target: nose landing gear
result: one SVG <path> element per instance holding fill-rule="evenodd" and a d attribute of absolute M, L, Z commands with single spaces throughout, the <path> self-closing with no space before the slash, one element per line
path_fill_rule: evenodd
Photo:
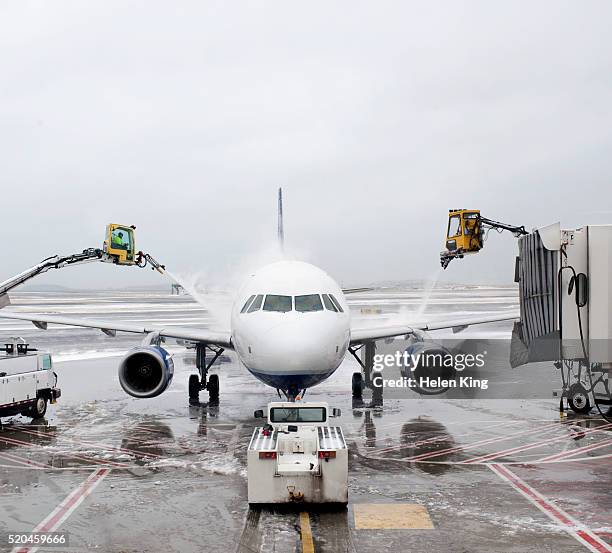
<path fill-rule="evenodd" d="M 295 386 L 291 386 L 290 388 L 284 389 L 277 388 L 277 392 L 278 396 L 282 399 L 281 391 L 285 397 L 286 401 L 290 402 L 294 402 L 303 399 L 306 392 L 306 388 L 301 390 Z"/>

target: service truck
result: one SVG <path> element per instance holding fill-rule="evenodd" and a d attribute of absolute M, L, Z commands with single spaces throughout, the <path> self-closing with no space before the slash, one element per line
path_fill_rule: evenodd
<path fill-rule="evenodd" d="M 273 402 L 268 405 L 267 424 L 254 430 L 247 452 L 248 500 L 250 505 L 305 503 L 332 503 L 346 506 L 348 500 L 348 450 L 341 427 L 330 425 L 329 419 L 340 414 L 339 410 L 330 408 L 326 402 Z M 255 418 L 264 418 L 263 410 L 255 411 Z"/>
<path fill-rule="evenodd" d="M 0 417 L 4 417 L 19 414 L 39 419 L 45 415 L 48 402 L 55 403 L 62 393 L 57 386 L 57 376 L 53 369 L 51 354 L 30 348 L 28 343 L 19 338 L 12 338 L 0 348 Z"/>

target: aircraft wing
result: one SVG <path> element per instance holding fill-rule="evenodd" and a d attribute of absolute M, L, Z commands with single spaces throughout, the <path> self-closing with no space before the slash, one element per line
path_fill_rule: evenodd
<path fill-rule="evenodd" d="M 374 290 L 374 288 L 370 287 L 362 287 L 360 288 L 343 288 L 342 291 L 345 295 L 350 294 L 365 292 Z"/>
<path fill-rule="evenodd" d="M 48 324 L 56 324 L 99 329 L 110 335 L 114 335 L 116 331 L 141 334 L 158 333 L 162 337 L 209 344 L 227 348 L 232 348 L 230 331 L 219 331 L 211 329 L 196 329 L 177 327 L 168 327 L 130 324 L 126 324 L 119 321 L 114 322 L 66 317 L 9 312 L 2 310 L 0 314 L 0 318 L 4 318 L 29 321 L 39 328 L 46 329 Z"/>
<path fill-rule="evenodd" d="M 417 330 L 422 331 L 429 331 L 445 329 L 453 329 L 454 333 L 460 331 L 472 325 L 519 319 L 520 315 L 516 312 L 511 314 L 496 315 L 478 318 L 449 320 L 432 322 L 421 322 L 408 325 L 392 325 L 364 328 L 351 328 L 351 344 L 357 344 L 365 342 L 408 335 Z"/>

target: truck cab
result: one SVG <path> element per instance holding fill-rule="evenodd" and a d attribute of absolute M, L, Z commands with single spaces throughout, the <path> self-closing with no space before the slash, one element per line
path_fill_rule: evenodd
<path fill-rule="evenodd" d="M 282 503 L 334 503 L 346 505 L 348 498 L 348 451 L 342 430 L 339 426 L 330 425 L 329 419 L 340 414 L 338 410 L 329 408 L 328 404 L 323 402 L 273 402 L 268 405 L 267 422 L 264 426 L 255 428 L 249 446 L 247 455 L 248 495 L 250 505 Z M 257 411 L 255 417 L 263 417 L 263 411 Z"/>
<path fill-rule="evenodd" d="M 106 227 L 106 235 L 103 246 L 103 252 L 109 256 L 116 263 L 120 265 L 134 265 L 136 262 L 136 255 L 134 233 L 136 227 L 111 223 Z"/>
<path fill-rule="evenodd" d="M 42 352 L 32 348 L 22 338 L 11 338 L 0 347 L 0 417 L 10 416 L 20 414 L 34 418 L 42 418 L 46 412 L 48 402 L 55 403 L 61 394 L 61 390 L 57 387 L 57 376 L 53 369 L 53 364 L 51 354 L 47 352 Z"/>

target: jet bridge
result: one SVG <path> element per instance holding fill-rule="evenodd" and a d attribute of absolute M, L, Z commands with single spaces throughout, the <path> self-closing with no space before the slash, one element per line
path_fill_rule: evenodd
<path fill-rule="evenodd" d="M 520 309 L 520 322 L 515 323 L 511 347 L 511 365 L 515 367 L 531 362 L 554 361 L 562 376 L 561 406 L 565 398 L 575 412 L 589 412 L 593 403 L 600 409 L 600 405 L 612 405 L 611 385 L 612 359 L 612 225 L 588 225 L 580 228 L 563 230 L 558 223 L 534 230 L 518 239 L 519 254 L 516 260 L 515 280 L 519 285 Z"/>

